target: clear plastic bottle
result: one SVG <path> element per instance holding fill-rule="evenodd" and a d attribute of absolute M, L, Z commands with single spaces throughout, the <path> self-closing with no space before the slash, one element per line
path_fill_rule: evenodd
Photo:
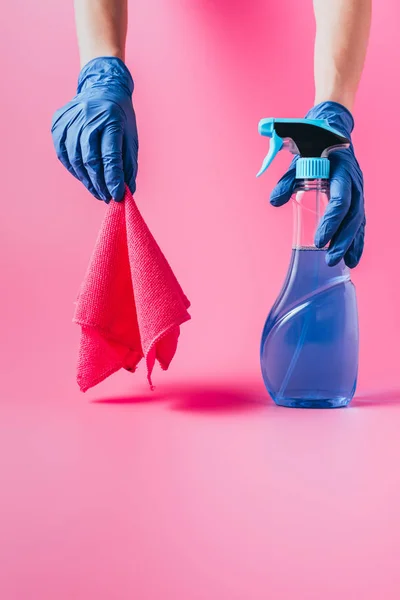
<path fill-rule="evenodd" d="M 268 317 L 263 331 L 261 345 L 261 367 L 265 386 L 277 405 L 289 407 L 318 408 L 332 408 L 346 406 L 352 398 L 356 388 L 358 365 L 358 321 L 356 295 L 349 271 L 342 260 L 338 265 L 331 267 L 326 264 L 326 249 L 317 249 L 314 243 L 315 232 L 328 202 L 329 188 L 328 179 L 299 179 L 292 199 L 294 208 L 294 237 L 290 264 L 283 288 Z"/>

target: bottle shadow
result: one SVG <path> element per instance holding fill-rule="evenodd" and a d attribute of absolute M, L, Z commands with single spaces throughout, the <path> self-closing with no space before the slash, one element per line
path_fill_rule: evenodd
<path fill-rule="evenodd" d="M 266 394 L 259 386 L 252 384 L 245 386 L 225 386 L 221 384 L 210 385 L 199 383 L 185 384 L 169 386 L 161 391 L 155 391 L 136 396 L 112 397 L 92 400 L 93 404 L 122 405 L 136 405 L 148 403 L 167 402 L 170 410 L 184 412 L 222 414 L 250 412 L 264 410 L 273 405 Z"/>
<path fill-rule="evenodd" d="M 251 385 L 242 387 L 236 386 L 209 386 L 202 384 L 203 385 L 189 386 L 184 388 L 175 390 L 174 398 L 170 405 L 171 410 L 178 411 L 204 413 L 227 413 L 250 412 L 264 410 L 270 405 L 266 393 L 256 387 Z"/>
<path fill-rule="evenodd" d="M 356 395 L 349 406 L 357 408 L 360 407 L 365 408 L 372 407 L 395 406 L 400 406 L 400 390 L 381 390 L 381 391 L 361 393 Z"/>

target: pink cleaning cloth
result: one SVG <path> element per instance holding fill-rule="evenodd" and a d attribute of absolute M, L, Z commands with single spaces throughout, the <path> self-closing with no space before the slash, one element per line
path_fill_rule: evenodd
<path fill-rule="evenodd" d="M 151 375 L 156 359 L 164 370 L 168 368 L 176 350 L 181 324 L 189 320 L 190 316 L 187 310 L 190 305 L 168 263 L 140 214 L 128 188 L 122 203 L 110 201 L 77 302 L 74 321 L 82 327 L 77 372 L 77 379 L 80 389 L 84 392 L 121 368 L 134 372 L 143 356 L 146 360 L 148 380 L 152 387 Z"/>

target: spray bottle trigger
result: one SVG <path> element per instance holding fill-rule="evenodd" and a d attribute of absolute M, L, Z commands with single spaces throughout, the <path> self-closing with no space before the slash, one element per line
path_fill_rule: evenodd
<path fill-rule="evenodd" d="M 256 176 L 259 177 L 269 166 L 277 154 L 282 148 L 284 143 L 281 137 L 277 135 L 276 131 L 274 129 L 271 136 L 271 141 L 268 153 L 264 160 L 260 170 L 259 171 Z"/>

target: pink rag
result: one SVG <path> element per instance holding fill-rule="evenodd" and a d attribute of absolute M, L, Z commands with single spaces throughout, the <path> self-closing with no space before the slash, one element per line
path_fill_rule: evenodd
<path fill-rule="evenodd" d="M 84 392 L 121 368 L 134 372 L 141 359 L 145 356 L 149 383 L 152 387 L 151 375 L 156 358 L 164 371 L 168 368 L 176 350 L 181 324 L 189 320 L 190 316 L 187 310 L 190 305 L 168 263 L 140 214 L 130 192 L 127 188 L 123 203 L 110 202 L 96 244 L 77 302 L 74 321 L 82 327 L 77 373 L 78 386 Z"/>

